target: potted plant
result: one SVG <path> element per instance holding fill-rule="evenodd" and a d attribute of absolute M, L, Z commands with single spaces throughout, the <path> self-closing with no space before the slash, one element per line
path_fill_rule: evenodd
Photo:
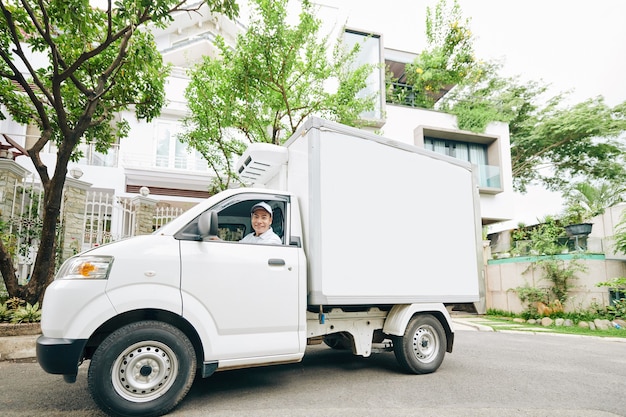
<path fill-rule="evenodd" d="M 564 245 L 558 240 L 565 235 L 565 231 L 558 220 L 554 217 L 548 215 L 536 226 L 530 231 L 531 249 L 531 253 L 542 255 L 554 255 L 562 253 L 566 249 L 566 245 Z"/>
<path fill-rule="evenodd" d="M 515 256 L 519 256 L 523 255 L 525 256 L 530 254 L 532 243 L 530 239 L 530 232 L 531 228 L 528 228 L 523 222 L 519 222 L 516 229 L 511 230 L 511 235 L 512 247 L 511 251 Z"/>
<path fill-rule="evenodd" d="M 589 222 L 593 214 L 581 204 L 575 202 L 566 207 L 565 215 L 561 221 L 563 222 L 566 233 L 570 236 L 586 236 L 591 233 L 593 224 Z"/>
<path fill-rule="evenodd" d="M 565 197 L 567 204 L 564 217 L 562 220 L 567 232 L 571 236 L 586 236 L 592 231 L 592 223 L 588 222 L 594 217 L 603 214 L 607 208 L 612 206 L 622 201 L 622 195 L 624 190 L 624 186 L 606 183 L 599 184 L 595 186 L 589 183 L 582 182 L 575 184 L 572 188 L 567 191 Z"/>

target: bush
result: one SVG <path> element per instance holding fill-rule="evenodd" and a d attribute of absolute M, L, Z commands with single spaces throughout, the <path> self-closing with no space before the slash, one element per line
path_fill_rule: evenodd
<path fill-rule="evenodd" d="M 12 312 L 12 311 L 8 306 L 6 303 L 4 303 L 0 305 L 0 322 L 4 322 L 9 321 L 11 320 Z"/>
<path fill-rule="evenodd" d="M 29 302 L 24 305 L 25 301 L 16 297 L 14 297 L 0 304 L 0 322 L 10 322 L 15 324 L 22 323 L 40 322 L 42 312 L 39 306 L 39 302 L 32 305 Z"/>
<path fill-rule="evenodd" d="M 42 313 L 39 307 L 39 303 L 35 303 L 34 306 L 27 302 L 26 306 L 19 307 L 18 309 L 13 312 L 11 319 L 11 323 L 25 323 L 40 322 Z"/>
<path fill-rule="evenodd" d="M 606 312 L 610 320 L 617 318 L 626 318 L 626 298 L 622 298 L 613 302 L 613 305 L 607 307 Z"/>

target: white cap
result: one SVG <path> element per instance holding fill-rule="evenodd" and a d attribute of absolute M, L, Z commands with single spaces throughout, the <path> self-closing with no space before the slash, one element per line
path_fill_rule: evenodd
<path fill-rule="evenodd" d="M 272 209 L 269 204 L 268 204 L 264 202 L 259 202 L 252 207 L 251 212 L 252 213 L 254 213 L 256 209 L 260 209 L 259 208 L 263 209 L 269 213 L 271 216 L 272 214 Z"/>

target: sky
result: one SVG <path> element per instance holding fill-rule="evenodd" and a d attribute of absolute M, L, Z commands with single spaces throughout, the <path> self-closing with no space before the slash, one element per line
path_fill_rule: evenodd
<path fill-rule="evenodd" d="M 542 81 L 550 86 L 550 93 L 570 91 L 568 103 L 573 104 L 601 95 L 611 107 L 626 101 L 626 0 L 457 0 L 463 16 L 470 19 L 470 27 L 475 38 L 474 44 L 476 57 L 485 61 L 496 60 L 503 62 L 502 74 L 508 76 L 519 75 L 522 80 Z M 317 2 L 330 6 L 339 4 L 349 10 L 348 25 L 355 28 L 381 33 L 385 47 L 418 53 L 426 46 L 425 33 L 425 15 L 427 7 L 434 8 L 435 0 L 319 0 Z M 534 224 L 547 215 L 558 215 L 562 210 L 561 194 L 548 192 L 540 187 L 532 187 L 526 195 L 516 194 L 514 220 L 504 225 L 514 227 L 519 223 Z"/>
<path fill-rule="evenodd" d="M 485 60 L 504 60 L 503 74 L 508 75 L 520 75 L 522 79 L 541 80 L 552 85 L 554 92 L 574 90 L 571 100 L 576 103 L 601 94 L 610 106 L 626 101 L 626 37 L 626 0 L 458 0 L 463 16 L 470 18 L 470 27 L 475 37 L 475 50 L 477 58 Z M 425 47 L 425 15 L 427 7 L 435 8 L 436 0 L 320 0 L 320 4 L 339 4 L 350 10 L 348 25 L 381 33 L 386 47 L 418 53 Z"/>

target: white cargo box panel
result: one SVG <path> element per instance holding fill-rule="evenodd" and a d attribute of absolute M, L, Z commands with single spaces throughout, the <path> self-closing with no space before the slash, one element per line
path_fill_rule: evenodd
<path fill-rule="evenodd" d="M 384 304 L 427 302 L 474 302 L 479 300 L 479 277 L 482 273 L 481 233 L 478 192 L 470 164 L 360 130 L 319 119 L 313 118 L 285 144 L 290 151 L 287 172 L 287 188 L 297 194 L 301 200 L 304 233 L 303 240 L 309 263 L 308 301 L 309 305 Z"/>

